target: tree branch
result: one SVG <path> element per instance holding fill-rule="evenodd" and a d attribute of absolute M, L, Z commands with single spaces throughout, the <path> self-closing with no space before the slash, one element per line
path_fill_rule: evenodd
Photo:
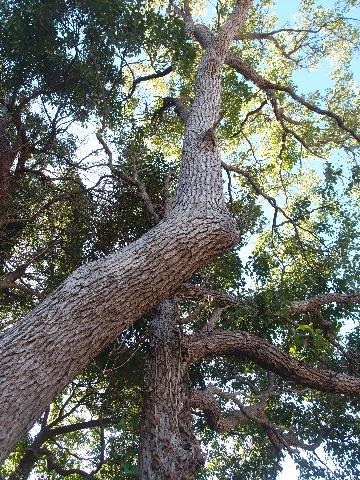
<path fill-rule="evenodd" d="M 179 97 L 178 98 L 172 97 L 164 97 L 163 100 L 163 105 L 155 111 L 152 117 L 153 121 L 156 117 L 160 117 L 167 110 L 173 107 L 175 112 L 184 124 L 186 122 L 188 115 L 187 109 L 183 103 L 183 98 Z"/>
<path fill-rule="evenodd" d="M 191 395 L 191 399 L 190 404 L 193 409 L 199 409 L 203 411 L 208 424 L 214 430 L 220 433 L 227 433 L 233 430 L 241 423 L 248 421 L 247 417 L 243 412 L 239 410 L 224 414 L 221 410 L 219 403 L 211 389 L 207 388 L 204 390 L 194 390 Z"/>
<path fill-rule="evenodd" d="M 167 75 L 172 72 L 173 68 L 171 64 L 163 70 L 150 74 L 142 76 L 139 77 L 133 80 L 132 88 L 131 89 L 127 96 L 128 99 L 131 98 L 134 93 L 137 86 L 142 82 L 155 79 L 161 78 Z"/>
<path fill-rule="evenodd" d="M 271 384 L 262 394 L 262 400 L 256 404 L 252 405 L 246 406 L 240 401 L 236 393 L 224 391 L 214 385 L 209 384 L 207 388 L 203 390 L 194 390 L 191 395 L 191 407 L 203 411 L 209 427 L 220 433 L 228 433 L 234 430 L 242 423 L 250 421 L 254 421 L 264 428 L 270 441 L 274 447 L 281 450 L 285 448 L 291 452 L 294 452 L 294 448 L 301 448 L 309 451 L 313 451 L 320 446 L 323 436 L 323 429 L 320 429 L 320 434 L 313 444 L 308 444 L 304 442 L 291 432 L 285 432 L 284 429 L 276 425 L 270 421 L 264 410 L 267 398 L 274 393 Z M 227 402 L 232 401 L 239 409 L 223 412 L 217 399 L 216 396 L 223 398 Z"/>
<path fill-rule="evenodd" d="M 300 384 L 320 391 L 356 395 L 360 395 L 360 379 L 358 378 L 327 370 L 312 368 L 264 340 L 250 333 L 239 331 L 218 331 L 216 332 L 195 334 L 188 337 L 186 342 L 189 355 L 189 362 L 193 363 L 200 360 L 217 356 L 229 355 L 242 356 L 251 360 L 266 369 L 272 371 L 282 377 L 296 382 Z"/>
<path fill-rule="evenodd" d="M 102 135 L 105 128 L 104 122 L 103 125 L 97 130 L 96 135 L 99 142 L 102 146 L 108 158 L 108 165 L 111 172 L 115 177 L 119 178 L 129 185 L 137 188 L 139 196 L 143 202 L 146 208 L 157 224 L 160 220 L 160 217 L 157 212 L 143 183 L 138 179 L 137 174 L 134 178 L 127 174 L 122 170 L 118 168 L 113 166 L 113 155 L 111 150 L 107 143 L 104 139 Z"/>
<path fill-rule="evenodd" d="M 60 435 L 82 430 L 100 427 L 101 431 L 101 452 L 99 465 L 94 473 L 97 473 L 104 462 L 104 453 L 103 430 L 105 425 L 110 425 L 118 421 L 119 417 L 106 417 L 108 418 L 92 420 L 84 422 L 79 422 L 54 428 L 43 425 L 41 430 L 32 443 L 26 450 L 18 465 L 9 477 L 9 480 L 23 480 L 29 477 L 31 471 L 41 455 L 43 454 L 47 455 L 44 451 L 48 449 L 42 448 L 43 444 L 48 440 Z M 44 419 L 47 419 L 46 413 Z"/>
<path fill-rule="evenodd" d="M 191 283 L 184 283 L 177 292 L 177 296 L 184 297 L 191 299 L 198 299 L 211 298 L 216 301 L 224 305 L 241 306 L 242 302 L 235 296 L 214 290 L 190 284 Z"/>
<path fill-rule="evenodd" d="M 321 306 L 331 303 L 347 304 L 352 303 L 360 303 L 360 293 L 349 294 L 331 293 L 317 296 L 305 300 L 294 302 L 289 305 L 289 311 L 294 314 L 303 313 L 316 310 Z"/>
<path fill-rule="evenodd" d="M 264 91 L 271 90 L 283 91 L 293 98 L 298 103 L 315 113 L 325 116 L 335 121 L 339 128 L 348 133 L 356 140 L 360 143 L 360 136 L 352 129 L 346 126 L 342 118 L 330 110 L 323 109 L 306 100 L 297 94 L 291 87 L 271 82 L 260 75 L 241 59 L 231 54 L 229 54 L 226 59 L 226 64 L 235 70 Z"/>
<path fill-rule="evenodd" d="M 47 448 L 41 448 L 39 452 L 47 457 L 47 467 L 49 471 L 54 471 L 60 475 L 63 476 L 77 475 L 82 478 L 89 480 L 93 480 L 96 478 L 93 473 L 88 473 L 81 469 L 76 468 L 72 468 L 66 469 L 62 467 L 54 460 L 54 456 L 52 452 Z"/>

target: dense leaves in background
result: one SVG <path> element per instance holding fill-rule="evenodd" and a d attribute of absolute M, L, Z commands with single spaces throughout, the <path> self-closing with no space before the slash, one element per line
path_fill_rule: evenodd
<path fill-rule="evenodd" d="M 180 18 L 162 2 L 114 0 L 74 1 L 21 0 L 0 2 L 0 322 L 3 331 L 58 286 L 77 266 L 132 243 L 164 216 L 177 182 L 183 128 L 178 108 L 190 106 L 195 72 L 203 49 L 187 38 Z M 359 167 L 357 157 L 356 123 L 360 112 L 359 94 L 352 76 L 353 57 L 358 51 L 357 2 L 321 2 L 302 0 L 296 18 L 277 18 L 276 1 L 257 1 L 233 49 L 258 77 L 226 67 L 223 72 L 223 115 L 217 131 L 225 163 L 224 184 L 228 207 L 238 224 L 242 236 L 237 247 L 192 277 L 191 286 L 199 295 L 178 291 L 176 307 L 183 334 L 200 332 L 213 312 L 222 307 L 216 328 L 253 333 L 309 365 L 355 375 L 359 364 L 359 330 L 353 327 L 359 311 L 355 303 L 332 303 L 300 313 L 291 307 L 292 303 L 332 292 L 351 295 L 359 291 Z M 300 470 L 300 479 L 356 479 L 360 460 L 358 444 L 359 427 L 354 418 L 359 405 L 353 397 L 320 392 L 276 376 L 243 356 L 196 362 L 189 373 L 193 387 L 212 390 L 225 416 L 262 401 L 269 426 L 250 417 L 228 432 L 220 433 L 210 426 L 205 412 L 194 409 L 194 429 L 207 455 L 207 464 L 197 478 L 248 479 L 276 479 L 286 452 L 290 453 Z M 63 478 L 136 479 L 144 372 L 149 350 L 149 322 L 155 312 L 150 312 L 106 350 L 62 393 L 14 451 L 0 471 L 4 479 Z M 194 13 L 215 31 L 231 11 L 228 2 L 217 2 L 215 6 L 198 4 Z M 310 71 L 330 58 L 331 81 L 326 89 L 311 83 Z M 263 86 L 258 76 L 278 87 Z M 237 300 L 226 303 L 226 294 Z"/>

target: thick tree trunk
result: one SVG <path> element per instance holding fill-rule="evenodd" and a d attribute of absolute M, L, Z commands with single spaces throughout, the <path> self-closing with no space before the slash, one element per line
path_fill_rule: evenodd
<path fill-rule="evenodd" d="M 159 313 L 153 320 L 151 325 L 152 337 L 146 379 L 146 383 L 143 408 L 140 455 L 140 480 L 171 480 L 175 478 L 182 480 L 191 480 L 198 469 L 202 467 L 205 460 L 195 436 L 192 431 L 192 418 L 190 406 L 190 384 L 188 376 L 188 364 L 186 356 L 186 351 L 182 349 L 182 342 L 181 333 L 176 323 L 174 308 L 174 302 L 167 300 L 162 303 Z"/>
<path fill-rule="evenodd" d="M 216 37 L 209 42 L 197 72 L 194 101 L 186 121 L 183 154 L 182 170 L 174 206 L 167 219 L 130 246 L 102 260 L 80 267 L 50 296 L 40 305 L 0 338 L 0 380 L 0 462 L 4 459 L 15 444 L 51 401 L 104 347 L 133 322 L 173 292 L 198 269 L 234 244 L 237 238 L 236 228 L 225 209 L 222 188 L 221 161 L 214 130 L 220 118 L 221 70 L 231 41 L 237 34 L 247 15 L 251 0 L 237 1 L 234 11 Z M 186 20 L 189 29 L 197 28 L 187 17 Z"/>
<path fill-rule="evenodd" d="M 155 305 L 168 296 L 184 281 L 214 256 L 226 250 L 236 240 L 235 231 L 227 216 L 217 213 L 207 216 L 190 216 L 190 212 L 184 211 L 180 217 L 176 216 L 160 224 L 132 245 L 105 259 L 81 267 L 70 276 L 67 281 L 33 311 L 0 338 L 1 357 L 0 370 L 1 387 L 0 398 L 0 447 L 2 460 L 18 440 L 39 416 L 54 397 L 108 344 L 121 332 Z"/>

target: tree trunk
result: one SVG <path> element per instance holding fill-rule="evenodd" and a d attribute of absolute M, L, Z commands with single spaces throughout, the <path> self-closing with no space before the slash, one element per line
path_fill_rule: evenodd
<path fill-rule="evenodd" d="M 1 357 L 0 370 L 1 387 L 0 408 L 0 448 L 2 461 L 18 440 L 39 416 L 54 397 L 108 344 L 115 339 L 117 335 L 164 298 L 168 296 L 200 267 L 214 256 L 226 250 L 235 240 L 234 228 L 225 214 L 191 217 L 189 212 L 184 212 L 180 218 L 176 217 L 161 223 L 135 243 L 108 258 L 81 267 L 70 276 L 67 281 L 33 311 L 0 338 Z"/>
<path fill-rule="evenodd" d="M 190 406 L 190 383 L 188 375 L 188 366 L 186 350 L 182 349 L 181 333 L 177 325 L 173 301 L 167 300 L 162 303 L 159 313 L 153 320 L 151 325 L 152 339 L 146 378 L 140 448 L 140 480 L 171 480 L 175 478 L 182 480 L 191 480 L 198 469 L 202 467 L 205 460 L 195 436 L 192 431 L 192 418 Z"/>
<path fill-rule="evenodd" d="M 237 241 L 237 233 L 235 225 L 224 207 L 220 154 L 214 131 L 220 119 L 221 80 L 220 75 L 230 43 L 236 36 L 246 17 L 251 1 L 236 2 L 234 11 L 216 37 L 209 42 L 197 71 L 194 101 L 186 120 L 181 173 L 174 206 L 168 217 L 141 238 L 124 249 L 104 259 L 80 267 L 40 305 L 0 338 L 0 377 L 1 381 L 0 400 L 0 463 L 20 438 L 40 415 L 51 401 L 98 353 L 132 323 L 172 293 L 197 270 L 217 255 L 224 252 Z M 196 29 L 195 25 L 186 18 L 189 29 Z"/>

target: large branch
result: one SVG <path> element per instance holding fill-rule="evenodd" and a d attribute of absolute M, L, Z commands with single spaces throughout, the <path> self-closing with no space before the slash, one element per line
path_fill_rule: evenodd
<path fill-rule="evenodd" d="M 332 111 L 321 108 L 308 101 L 296 93 L 291 87 L 272 82 L 263 77 L 259 74 L 248 64 L 239 57 L 229 53 L 226 57 L 225 62 L 228 66 L 234 69 L 246 79 L 250 81 L 259 88 L 265 91 L 283 91 L 293 98 L 297 103 L 305 107 L 312 112 L 325 116 L 335 121 L 339 128 L 348 133 L 356 140 L 360 143 L 360 137 L 355 130 L 348 127 L 340 116 Z M 194 24 L 192 31 L 193 34 L 205 50 L 214 42 L 214 35 L 210 30 L 210 29 L 202 25 L 198 28 Z"/>
<path fill-rule="evenodd" d="M 207 214 L 195 206 L 192 213 L 185 209 L 173 211 L 171 216 L 128 247 L 106 258 L 80 267 L 51 295 L 33 311 L 0 338 L 1 357 L 0 364 L 1 391 L 0 396 L 0 443 L 2 459 L 50 402 L 86 365 L 125 329 L 163 299 L 167 297 L 200 267 L 232 245 L 236 238 L 233 226 L 226 214 L 210 209 Z"/>
<path fill-rule="evenodd" d="M 250 333 L 238 331 L 218 331 L 214 332 L 188 336 L 187 345 L 189 355 L 189 362 L 193 363 L 206 358 L 210 358 L 218 356 L 229 355 L 241 356 L 249 359 L 268 370 L 272 371 L 284 378 L 294 381 L 300 384 L 320 391 L 356 395 L 360 395 L 360 379 L 331 371 L 309 367 L 304 362 L 300 361 L 264 340 Z"/>
<path fill-rule="evenodd" d="M 195 409 L 199 409 L 203 411 L 210 428 L 220 433 L 227 433 L 232 431 L 242 423 L 247 422 L 252 414 L 258 414 L 263 407 L 263 405 L 251 405 L 238 410 L 234 410 L 230 412 L 224 412 L 221 410 L 219 402 L 214 395 L 213 391 L 208 388 L 204 390 L 193 390 L 191 397 L 191 407 Z"/>
<path fill-rule="evenodd" d="M 209 384 L 205 390 L 193 390 L 191 398 L 191 404 L 192 408 L 201 409 L 204 413 L 209 427 L 220 433 L 228 433 L 235 429 L 242 423 L 250 421 L 254 421 L 264 428 L 270 440 L 274 447 L 281 450 L 285 448 L 291 452 L 299 448 L 312 451 L 320 446 L 323 436 L 323 431 L 320 429 L 320 434 L 313 444 L 307 444 L 290 432 L 286 433 L 283 427 L 276 425 L 270 421 L 265 412 L 267 398 L 276 392 L 271 384 L 266 391 L 261 392 L 262 399 L 256 403 L 257 404 L 245 406 L 236 393 L 224 391 L 214 385 Z M 226 402 L 231 401 L 239 408 L 224 412 L 221 408 L 216 396 L 223 398 Z"/>

